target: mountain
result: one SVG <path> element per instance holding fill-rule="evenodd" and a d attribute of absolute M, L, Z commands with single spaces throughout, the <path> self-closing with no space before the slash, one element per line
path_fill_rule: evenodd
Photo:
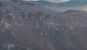
<path fill-rule="evenodd" d="M 40 31 L 36 29 L 36 28 L 40 29 L 38 27 L 38 23 L 36 22 L 40 22 L 41 19 L 39 18 L 43 18 L 45 17 L 44 13 L 45 15 L 44 10 L 46 13 L 45 9 L 40 8 L 38 5 L 30 4 L 32 3 L 23 2 L 19 1 L 21 2 L 16 1 L 18 2 L 10 1 L 7 2 L 5 1 L 6 2 L 2 1 L 0 3 L 0 8 L 1 6 L 0 11 L 0 49 L 3 50 L 39 50 L 37 49 L 42 50 L 53 50 L 52 45 L 51 43 L 44 44 L 49 41 L 44 38 L 37 37 L 39 36 L 39 32 L 37 31 Z M 48 44 L 51 46 L 47 47 L 44 45 L 48 45 Z"/>
<path fill-rule="evenodd" d="M 53 10 L 50 10 L 36 4 L 33 4 L 28 2 L 25 2 L 20 0 L 18 1 L 18 0 L 11 0 L 11 1 L 7 0 L 5 2 L 4 0 L 1 0 L 0 4 L 2 7 L 1 11 L 2 11 L 2 9 L 4 10 L 4 9 L 8 9 L 8 11 L 11 11 L 11 12 L 14 11 L 14 13 L 24 12 L 24 11 L 40 11 L 40 12 L 43 12 L 47 14 L 54 14 L 54 13 L 58 13 L 58 11 L 53 11 Z M 15 10 L 18 10 L 15 12 Z M 6 6 L 4 7 L 4 6 Z M 4 9 L 3 8 L 4 7 Z M 11 4 L 11 5 L 10 5 Z M 9 6 L 10 5 L 10 6 Z M 6 8 L 5 8 L 6 7 Z M 7 11 L 7 10 L 6 11 Z M 3 12 L 4 12 L 4 11 Z"/>
<path fill-rule="evenodd" d="M 40 5 L 45 7 L 46 8 L 51 9 L 49 10 L 60 11 L 61 12 L 62 10 L 62 12 L 66 11 L 70 9 L 75 10 L 86 10 L 87 12 L 86 7 L 87 9 L 87 1 L 86 0 L 82 1 L 78 0 L 71 0 L 71 1 L 63 3 L 54 3 L 46 1 L 31 1 L 31 3 Z"/>
<path fill-rule="evenodd" d="M 7 2 L 8 1 L 2 2 L 4 0 L 0 1 L 0 50 L 87 50 L 87 33 L 86 35 L 87 31 L 86 32 L 87 28 L 87 13 L 86 11 L 78 10 L 69 10 L 64 12 L 52 14 L 48 13 L 50 14 L 44 12 L 46 9 L 43 11 L 43 8 L 38 5 L 32 3 L 19 1 L 15 1 L 15 2 L 11 0 Z M 40 9 L 37 9 L 38 8 Z"/>

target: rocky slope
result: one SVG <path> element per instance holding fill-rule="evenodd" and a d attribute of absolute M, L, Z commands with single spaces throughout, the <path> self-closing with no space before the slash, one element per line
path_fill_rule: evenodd
<path fill-rule="evenodd" d="M 1 1 L 0 2 L 0 50 L 87 50 L 87 33 L 86 35 L 87 31 L 86 32 L 87 28 L 87 24 L 86 19 L 87 19 L 86 15 L 87 17 L 87 12 L 78 10 L 70 10 L 62 13 L 54 14 L 56 15 L 49 14 L 44 13 L 46 12 L 40 11 L 43 9 L 37 6 L 39 5 L 35 5 L 33 4 L 20 1 L 21 2 L 15 1 L 17 2 L 11 1 L 7 1 L 9 2 L 5 1 L 5 3 L 3 0 Z M 36 8 L 40 8 L 39 10 Z"/>

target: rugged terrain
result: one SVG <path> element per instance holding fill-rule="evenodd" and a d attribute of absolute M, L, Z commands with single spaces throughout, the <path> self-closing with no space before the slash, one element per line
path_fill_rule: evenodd
<path fill-rule="evenodd" d="M 65 12 L 59 13 L 54 14 L 54 15 L 52 14 L 54 12 L 43 8 L 38 5 L 26 2 L 21 1 L 7 0 L 0 0 L 0 50 L 87 50 L 87 30 L 86 32 L 87 28 L 87 13 L 86 11 L 76 10 L 69 10 Z M 51 13 L 48 12 L 52 12 L 52 13 Z M 47 12 L 49 13 L 46 13 Z"/>

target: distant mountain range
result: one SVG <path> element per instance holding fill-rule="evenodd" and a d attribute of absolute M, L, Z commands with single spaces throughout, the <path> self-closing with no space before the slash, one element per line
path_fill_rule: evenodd
<path fill-rule="evenodd" d="M 31 1 L 31 3 L 40 5 L 45 7 L 46 8 L 57 11 L 65 11 L 70 9 L 75 10 L 86 10 L 87 12 L 86 7 L 87 9 L 87 1 L 82 1 L 74 0 L 76 1 L 73 0 L 68 2 L 62 3 L 54 3 L 46 1 Z M 83 7 L 84 7 L 84 8 L 83 9 Z"/>
<path fill-rule="evenodd" d="M 57 12 L 44 8 L 44 7 L 37 4 L 35 4 L 28 2 L 7 0 L 6 1 L 4 0 L 0 0 L 0 50 L 87 50 L 87 11 L 77 10 L 70 10 L 63 12 Z"/>

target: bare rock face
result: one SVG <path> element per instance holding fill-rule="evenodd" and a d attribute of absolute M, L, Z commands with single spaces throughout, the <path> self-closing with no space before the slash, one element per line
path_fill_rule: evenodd
<path fill-rule="evenodd" d="M 47 14 L 40 10 L 44 10 L 42 8 L 37 5 L 35 5 L 31 3 L 24 2 L 22 1 L 17 3 L 13 1 L 10 1 L 10 0 L 7 2 L 8 1 L 3 2 L 0 0 L 0 8 L 1 6 L 0 11 L 0 49 L 3 50 L 87 50 L 87 38 L 86 40 L 87 34 L 86 35 L 87 31 L 87 24 L 86 19 L 87 19 L 86 15 L 87 17 L 87 12 L 83 11 L 72 10 L 61 13 L 55 14 L 56 15 L 48 14 Z"/>

